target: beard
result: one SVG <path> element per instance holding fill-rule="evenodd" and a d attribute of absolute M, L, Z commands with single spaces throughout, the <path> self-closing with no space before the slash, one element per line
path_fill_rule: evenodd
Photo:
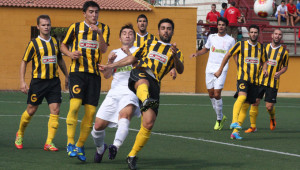
<path fill-rule="evenodd" d="M 168 36 L 166 39 L 163 35 L 158 35 L 160 36 L 160 40 L 166 43 L 170 43 L 172 36 Z"/>

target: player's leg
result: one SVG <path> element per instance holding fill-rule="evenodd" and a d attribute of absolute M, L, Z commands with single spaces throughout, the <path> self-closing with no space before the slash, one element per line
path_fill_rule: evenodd
<path fill-rule="evenodd" d="M 49 103 L 50 114 L 48 124 L 48 133 L 46 142 L 44 148 L 45 151 L 58 151 L 58 148 L 56 148 L 52 141 L 53 141 L 54 138 L 58 128 L 59 124 L 59 119 L 60 103 L 51 103 L 50 105 Z"/>
<path fill-rule="evenodd" d="M 268 112 L 270 116 L 270 129 L 273 130 L 274 130 L 276 126 L 275 113 L 275 106 L 274 106 L 277 101 L 277 97 L 278 89 L 274 88 L 266 87 L 266 94 L 265 98 L 266 106 Z"/>
<path fill-rule="evenodd" d="M 281 19 L 282 17 L 280 13 L 279 13 L 276 15 L 274 16 L 276 17 L 278 21 L 278 22 L 279 27 L 281 23 Z"/>
<path fill-rule="evenodd" d="M 270 129 L 273 130 L 276 128 L 276 124 L 275 113 L 275 108 L 274 103 L 272 103 L 266 102 L 266 107 L 268 112 L 270 116 Z"/>
<path fill-rule="evenodd" d="M 98 117 L 96 117 L 95 122 L 95 124 L 91 133 L 92 136 L 95 144 L 96 146 L 96 150 L 94 158 L 94 162 L 96 163 L 100 163 L 102 160 L 102 158 L 107 148 L 107 146 L 104 142 L 105 136 L 105 128 L 108 126 L 109 122 Z M 100 110 L 101 109 L 99 109 L 98 114 Z"/>
<path fill-rule="evenodd" d="M 213 109 L 216 111 L 215 101 L 214 90 L 214 85 L 215 77 L 214 75 L 210 73 L 206 73 L 205 80 L 206 78 L 206 85 L 208 93 L 209 96 L 212 104 Z"/>
<path fill-rule="evenodd" d="M 256 125 L 256 121 L 258 113 L 258 107 L 260 103 L 260 98 L 257 98 L 256 101 L 256 103 L 252 104 L 250 108 L 249 114 L 250 120 L 250 128 L 246 130 L 245 129 L 245 133 L 249 133 L 256 132 L 257 130 Z"/>

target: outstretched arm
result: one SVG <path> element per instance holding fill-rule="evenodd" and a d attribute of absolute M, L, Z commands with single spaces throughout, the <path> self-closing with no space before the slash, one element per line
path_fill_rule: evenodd
<path fill-rule="evenodd" d="M 176 46 L 176 43 L 175 43 L 173 44 L 172 44 L 171 48 L 173 59 L 174 57 L 174 66 L 176 70 L 179 74 L 182 74 L 184 70 L 184 66 L 182 62 L 181 62 L 179 57 L 180 57 L 177 52 L 178 50 Z"/>

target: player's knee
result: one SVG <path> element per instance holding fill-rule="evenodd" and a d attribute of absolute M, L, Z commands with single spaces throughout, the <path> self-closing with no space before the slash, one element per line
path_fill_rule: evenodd
<path fill-rule="evenodd" d="M 33 116 L 37 110 L 38 108 L 38 106 L 34 106 L 29 104 L 27 107 L 27 109 L 26 109 L 28 114 L 31 116 Z"/>
<path fill-rule="evenodd" d="M 215 92 L 214 94 L 214 98 L 218 100 L 221 99 L 221 93 L 219 93 Z"/>
<path fill-rule="evenodd" d="M 211 98 L 215 98 L 215 97 L 214 93 L 209 93 L 209 97 Z"/>
<path fill-rule="evenodd" d="M 154 124 L 154 122 L 143 122 L 143 127 L 149 130 L 151 130 L 153 128 Z"/>
<path fill-rule="evenodd" d="M 273 106 L 266 106 L 267 111 L 269 111 L 269 112 L 273 110 Z"/>
<path fill-rule="evenodd" d="M 103 124 L 95 122 L 94 127 L 95 130 L 98 131 L 106 129 L 105 128 L 105 126 Z"/>

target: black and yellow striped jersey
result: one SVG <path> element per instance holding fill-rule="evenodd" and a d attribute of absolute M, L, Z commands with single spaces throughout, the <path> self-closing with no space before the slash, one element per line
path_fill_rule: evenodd
<path fill-rule="evenodd" d="M 232 56 L 237 55 L 237 80 L 242 80 L 247 81 L 251 83 L 256 84 L 258 85 L 258 81 L 260 64 L 261 64 L 267 61 L 267 58 L 264 47 L 261 43 L 257 42 L 256 46 L 251 44 L 247 41 L 241 41 L 237 43 L 229 50 L 229 51 Z"/>
<path fill-rule="evenodd" d="M 286 67 L 288 66 L 288 62 L 289 58 L 288 51 L 282 46 L 276 47 L 278 48 L 273 48 L 271 44 L 269 44 L 265 47 L 266 51 L 267 57 L 268 58 L 267 65 L 268 76 L 266 77 L 263 76 L 263 73 L 260 74 L 259 79 L 259 84 L 262 85 L 269 87 L 278 89 L 279 87 L 279 79 L 277 80 L 276 81 L 274 77 L 275 73 L 281 70 L 281 68 Z"/>
<path fill-rule="evenodd" d="M 134 42 L 134 46 L 137 47 L 142 47 L 145 41 L 150 39 L 151 40 L 159 40 L 152 34 L 148 33 L 143 36 L 139 35 L 141 34 L 136 33 L 135 41 Z"/>
<path fill-rule="evenodd" d="M 174 68 L 174 60 L 172 56 L 171 45 L 172 44 L 161 42 L 163 41 L 152 40 L 149 40 L 145 41 L 144 45 L 135 51 L 132 55 L 139 59 L 140 61 L 137 66 L 137 67 L 141 67 L 150 69 L 154 75 L 156 80 L 160 83 L 161 79 L 173 68 Z M 179 60 L 183 63 L 183 56 L 182 52 L 178 49 L 177 54 L 179 56 Z"/>
<path fill-rule="evenodd" d="M 61 53 L 59 49 L 59 45 L 57 41 L 54 37 L 50 37 L 50 39 L 49 40 L 45 40 L 39 36 L 31 41 L 29 43 L 26 50 L 24 55 L 23 58 L 24 61 L 28 62 L 32 61 L 32 78 L 47 79 L 52 79 L 56 77 L 58 77 L 58 66 L 57 61 L 58 59 L 62 59 L 62 57 Z"/>
<path fill-rule="evenodd" d="M 69 28 L 63 41 L 64 44 L 69 45 L 71 46 L 71 50 L 72 52 L 76 51 L 80 51 L 83 55 L 74 61 L 73 58 L 70 66 L 70 72 L 85 72 L 100 75 L 99 72 L 98 65 L 101 61 L 102 57 L 102 54 L 100 53 L 98 40 L 99 40 L 98 34 L 90 29 L 89 25 L 84 22 L 79 22 L 71 25 Z M 98 28 L 102 30 L 103 37 L 106 43 L 109 44 L 109 42 L 110 30 L 108 26 L 102 23 L 97 23 Z"/>

